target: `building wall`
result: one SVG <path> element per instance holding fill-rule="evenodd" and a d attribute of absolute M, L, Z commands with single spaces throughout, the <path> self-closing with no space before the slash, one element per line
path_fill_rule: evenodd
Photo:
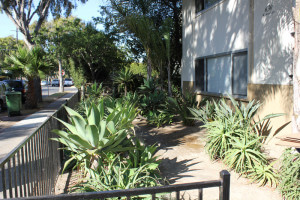
<path fill-rule="evenodd" d="M 254 66 L 251 79 L 251 83 L 256 84 L 290 85 L 292 80 L 289 76 L 292 74 L 293 56 L 294 39 L 291 34 L 294 26 L 292 12 L 293 0 L 255 0 L 254 3 L 254 54 Z"/>
<path fill-rule="evenodd" d="M 195 77 L 194 62 L 196 58 L 230 52 L 248 48 L 248 30 L 249 24 L 248 20 L 249 6 L 246 0 L 224 0 L 214 6 L 196 14 L 195 11 L 194 1 L 185 0 L 187 1 L 183 1 L 183 55 L 182 62 L 183 66 L 182 73 L 182 81 L 194 81 Z"/>
<path fill-rule="evenodd" d="M 293 54 L 294 39 L 291 34 L 293 30 L 292 8 L 294 0 L 224 0 L 212 7 L 197 14 L 195 12 L 194 0 L 183 0 L 183 46 L 182 69 L 182 87 L 184 91 L 187 90 L 193 91 L 195 84 L 195 59 L 202 57 L 247 49 L 248 53 L 248 85 L 246 102 L 254 99 L 259 100 L 262 104 L 258 114 L 261 118 L 268 114 L 275 113 L 286 113 L 285 116 L 272 120 L 272 135 L 285 124 L 290 123 L 293 107 L 293 89 L 290 75 L 292 74 Z M 279 135 L 285 134 L 291 132 L 291 124 L 279 131 Z M 271 150 L 277 158 L 281 151 Z M 276 138 L 270 141 L 272 147 L 276 144 Z M 199 94 L 198 99 L 201 99 L 205 95 Z M 277 150 L 281 148 L 276 147 Z"/>

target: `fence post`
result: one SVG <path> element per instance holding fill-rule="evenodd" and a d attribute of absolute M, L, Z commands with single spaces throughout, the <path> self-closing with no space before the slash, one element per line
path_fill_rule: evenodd
<path fill-rule="evenodd" d="M 222 185 L 219 189 L 219 199 L 222 200 L 229 200 L 230 198 L 230 173 L 226 170 L 222 170 L 220 173 L 220 177 L 222 181 Z"/>

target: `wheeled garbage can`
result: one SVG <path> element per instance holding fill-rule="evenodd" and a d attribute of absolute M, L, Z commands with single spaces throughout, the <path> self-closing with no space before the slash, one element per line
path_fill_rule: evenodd
<path fill-rule="evenodd" d="M 8 115 L 9 117 L 15 115 L 21 115 L 21 112 L 20 112 L 22 104 L 21 99 L 21 92 L 9 91 L 8 91 L 4 94 L 6 94 L 6 100 Z"/>

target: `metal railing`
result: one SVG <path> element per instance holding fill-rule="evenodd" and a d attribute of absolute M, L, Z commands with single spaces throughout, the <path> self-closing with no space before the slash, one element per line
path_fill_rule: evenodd
<path fill-rule="evenodd" d="M 175 192 L 176 194 L 174 199 L 181 200 L 179 199 L 184 199 L 180 194 L 181 191 L 191 190 L 198 189 L 198 199 L 201 200 L 203 199 L 203 188 L 219 187 L 219 200 L 230 200 L 230 174 L 227 170 L 220 171 L 220 180 L 198 182 L 194 183 L 180 184 L 164 186 L 157 187 L 141 188 L 122 190 L 109 191 L 97 192 L 93 192 L 73 194 L 65 194 L 53 196 L 46 196 L 25 198 L 23 199 L 30 200 L 74 200 L 81 199 L 79 200 L 92 199 L 108 199 L 112 198 L 125 199 L 121 197 L 124 197 L 128 200 L 134 197 L 142 195 L 150 195 L 152 200 L 157 199 L 161 199 L 158 194 Z"/>
<path fill-rule="evenodd" d="M 61 129 L 62 125 L 54 118 L 52 116 L 66 121 L 67 117 L 65 109 L 62 106 L 51 116 L 32 134 L 21 144 L 19 145 L 8 155 L 4 159 L 0 164 L 0 180 L 2 183 L 0 189 L 0 193 L 2 193 L 4 199 L 9 198 L 27 197 L 32 196 L 51 195 L 54 190 L 56 180 L 61 167 L 61 162 L 62 156 L 58 149 L 60 145 L 58 142 L 51 140 L 51 138 L 58 137 L 50 130 L 57 129 Z M 70 107 L 74 107 L 80 97 L 78 92 L 64 104 Z"/>

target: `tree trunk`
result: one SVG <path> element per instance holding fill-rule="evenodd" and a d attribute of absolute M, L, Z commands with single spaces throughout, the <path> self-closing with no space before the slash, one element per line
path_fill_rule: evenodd
<path fill-rule="evenodd" d="M 30 77 L 28 77 L 28 88 L 26 96 L 25 107 L 30 109 L 37 108 L 37 99 L 35 93 L 34 83 L 34 79 Z"/>
<path fill-rule="evenodd" d="M 171 73 L 170 64 L 170 60 L 168 60 L 167 72 L 168 74 L 168 93 L 171 98 L 172 96 L 171 81 Z"/>
<path fill-rule="evenodd" d="M 294 13 L 295 33 L 295 42 L 294 55 L 293 82 L 293 86 L 294 100 L 292 124 L 294 133 L 300 133 L 300 90 L 299 92 L 300 86 L 300 54 L 299 56 L 300 45 L 300 0 L 296 0 L 295 4 Z"/>
<path fill-rule="evenodd" d="M 42 94 L 41 85 L 41 81 L 40 77 L 36 77 L 32 80 L 34 80 L 34 84 L 35 96 L 37 100 L 37 102 L 42 102 Z"/>
<path fill-rule="evenodd" d="M 147 54 L 147 80 L 150 80 L 152 72 L 152 67 L 151 64 L 152 66 L 150 54 L 150 49 L 149 48 L 146 50 Z"/>
<path fill-rule="evenodd" d="M 62 75 L 62 63 L 60 58 L 58 59 L 59 67 L 59 85 L 60 83 L 59 88 L 59 92 L 64 92 L 63 78 Z"/>

